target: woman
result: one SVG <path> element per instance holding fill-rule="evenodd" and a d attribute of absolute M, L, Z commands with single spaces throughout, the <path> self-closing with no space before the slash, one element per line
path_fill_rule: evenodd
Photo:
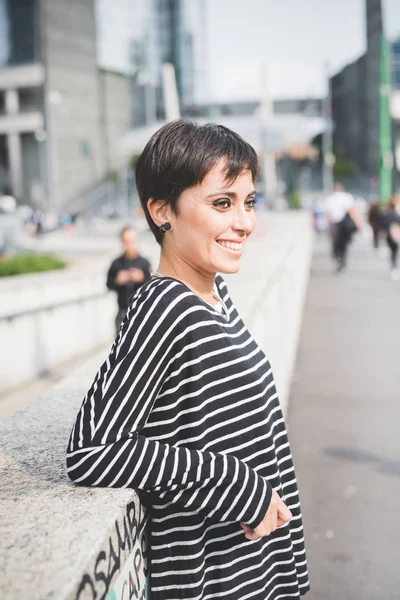
<path fill-rule="evenodd" d="M 200 126 L 183 120 L 168 124 L 153 135 L 137 163 L 136 178 L 139 195 L 149 225 L 161 247 L 160 263 L 151 281 L 143 286 L 131 300 L 128 312 L 109 355 L 84 400 L 71 435 L 67 456 L 68 473 L 78 484 L 136 488 L 149 515 L 151 599 L 156 600 L 220 598 L 266 600 L 297 598 L 309 589 L 298 492 L 287 436 L 269 362 L 241 321 L 219 272 L 237 273 L 243 248 L 255 227 L 254 204 L 254 183 L 260 167 L 254 150 L 235 133 L 219 125 Z"/>
<path fill-rule="evenodd" d="M 400 275 L 398 267 L 398 255 L 400 239 L 400 216 L 398 209 L 400 206 L 400 198 L 395 195 L 390 198 L 386 208 L 383 212 L 382 219 L 383 226 L 387 234 L 386 239 L 390 252 L 390 257 L 391 275 L 393 280 L 397 282 L 400 278 Z"/>

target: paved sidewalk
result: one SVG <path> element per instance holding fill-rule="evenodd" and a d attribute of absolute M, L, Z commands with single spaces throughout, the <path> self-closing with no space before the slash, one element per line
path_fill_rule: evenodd
<path fill-rule="evenodd" d="M 312 590 L 305 598 L 312 600 L 400 600 L 400 344 L 400 283 L 391 282 L 387 261 L 374 252 L 365 240 L 358 240 L 351 249 L 348 272 L 333 276 L 327 240 L 317 241 L 304 316 L 303 327 L 289 406 L 289 421 L 290 435 L 302 502 Z"/>

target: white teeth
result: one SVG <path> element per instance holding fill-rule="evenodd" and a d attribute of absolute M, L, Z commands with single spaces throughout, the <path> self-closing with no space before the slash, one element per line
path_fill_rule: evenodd
<path fill-rule="evenodd" d="M 243 246 L 243 244 L 242 243 L 234 242 L 218 241 L 218 243 L 222 246 L 232 250 L 241 250 Z"/>

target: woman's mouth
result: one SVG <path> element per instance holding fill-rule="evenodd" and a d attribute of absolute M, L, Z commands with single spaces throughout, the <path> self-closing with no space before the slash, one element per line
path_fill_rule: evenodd
<path fill-rule="evenodd" d="M 220 240 L 216 240 L 218 244 L 219 245 L 226 250 L 232 253 L 239 254 L 242 252 L 243 246 L 243 242 L 239 242 Z"/>

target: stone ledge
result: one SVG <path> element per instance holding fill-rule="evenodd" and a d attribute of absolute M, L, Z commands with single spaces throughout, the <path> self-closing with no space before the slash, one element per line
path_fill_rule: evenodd
<path fill-rule="evenodd" d="M 65 469 L 65 455 L 66 445 L 74 417 L 101 361 L 105 356 L 99 355 L 79 369 L 73 376 L 67 378 L 42 397 L 32 402 L 23 410 L 1 423 L 0 481 L 2 516 L 0 528 L 2 573 L 0 589 L 2 600 L 62 600 L 95 597 L 89 593 L 93 583 L 100 598 L 106 585 L 110 586 L 120 571 L 113 566 L 114 559 L 109 549 L 118 522 L 122 532 L 126 513 L 130 511 L 132 531 L 134 521 L 143 521 L 143 514 L 134 490 L 77 487 L 71 484 Z M 98 582 L 93 573 L 101 550 L 105 552 L 104 563 L 97 566 Z M 129 545 L 122 549 L 121 563 L 125 562 L 129 554 Z M 86 584 L 79 593 L 79 588 L 86 574 Z M 108 574 L 108 568 L 116 570 L 112 578 Z M 131 543 L 136 532 L 130 531 Z M 119 545 L 113 544 L 116 552 Z M 100 579 L 103 571 L 105 580 Z"/>

